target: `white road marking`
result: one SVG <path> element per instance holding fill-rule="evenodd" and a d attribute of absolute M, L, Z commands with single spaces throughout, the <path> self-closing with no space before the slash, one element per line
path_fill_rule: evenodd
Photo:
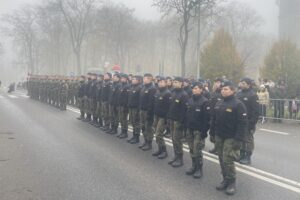
<path fill-rule="evenodd" d="M 278 131 L 271 130 L 269 129 L 265 129 L 262 128 L 258 130 L 264 131 L 270 133 L 274 133 L 282 135 L 291 135 L 289 133 Z"/>
<path fill-rule="evenodd" d="M 18 97 L 14 95 L 8 95 L 8 97 L 13 99 L 17 99 Z"/>
<path fill-rule="evenodd" d="M 252 167 L 236 163 L 236 170 L 240 172 L 256 178 L 272 184 L 289 190 L 298 193 L 300 193 L 300 182 L 299 182 L 279 176 L 259 169 Z M 205 151 L 203 151 L 204 155 L 204 159 L 208 160 L 215 163 L 219 164 L 218 157 Z M 77 113 L 81 113 L 78 109 L 70 107 L 66 108 L 71 111 Z M 170 146 L 173 146 L 171 139 L 165 138 L 165 142 Z M 186 152 L 190 152 L 188 146 L 184 144 L 183 146 L 184 148 L 182 149 Z M 131 127 L 128 129 L 132 131 L 132 128 Z M 280 132 L 281 134 L 284 132 Z M 263 129 L 266 130 L 268 129 Z"/>
<path fill-rule="evenodd" d="M 254 172 L 249 171 L 245 169 L 241 168 L 237 166 L 236 169 L 236 170 L 240 172 L 256 178 L 272 184 L 289 190 L 298 193 L 300 193 L 300 188 L 298 187 L 293 186 L 286 183 L 281 182 L 277 180 L 272 179 Z M 204 155 L 203 158 L 217 164 L 219 164 L 219 162 L 217 159 L 209 157 L 209 156 Z M 165 142 L 170 146 L 173 146 L 173 144 L 169 142 Z M 189 150 L 185 148 L 183 148 L 184 151 L 189 153 Z M 235 164 L 237 164 L 236 162 Z M 294 180 L 293 182 L 295 182 Z"/>

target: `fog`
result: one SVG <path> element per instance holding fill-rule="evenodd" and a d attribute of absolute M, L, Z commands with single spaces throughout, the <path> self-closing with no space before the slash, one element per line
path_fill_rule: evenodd
<path fill-rule="evenodd" d="M 0 79 L 6 82 L 12 81 L 26 80 L 27 73 L 42 74 L 58 74 L 62 75 L 79 74 L 85 73 L 88 68 L 97 67 L 103 67 L 107 62 L 111 66 L 116 64 L 120 65 L 123 71 L 129 73 L 143 73 L 148 71 L 154 74 L 161 73 L 165 75 L 181 75 L 180 67 L 182 64 L 180 57 L 181 50 L 178 46 L 178 29 L 170 17 L 161 18 L 162 14 L 157 6 L 153 6 L 153 0 L 112 0 L 111 3 L 104 1 L 106 5 L 115 5 L 122 4 L 126 9 L 115 7 L 115 11 L 126 12 L 127 9 L 135 9 L 131 16 L 123 13 L 128 19 L 129 26 L 139 20 L 139 22 L 128 29 L 134 29 L 134 33 L 124 29 L 124 34 L 120 36 L 121 42 L 115 44 L 116 36 L 109 38 L 99 38 L 99 33 L 91 34 L 83 40 L 83 45 L 80 52 L 81 56 L 80 67 L 76 67 L 76 56 L 72 47 L 66 25 L 64 26 L 61 34 L 65 34 L 64 39 L 63 50 L 58 46 L 49 47 L 46 34 L 44 29 L 37 27 L 41 22 L 42 18 L 37 23 L 34 28 L 36 32 L 34 37 L 36 41 L 35 57 L 32 56 L 32 64 L 37 69 L 30 69 L 26 55 L 26 48 L 21 44 L 17 42 L 19 36 L 5 33 L 7 24 L 6 17 L 10 15 L 13 16 L 17 9 L 24 9 L 24 4 L 37 5 L 46 5 L 48 1 L 32 0 L 0 0 L 0 13 L 1 17 L 0 26 L 2 28 L 0 41 L 2 48 L 0 71 Z M 271 45 L 278 37 L 278 6 L 274 0 L 238 0 L 234 1 L 227 1 L 223 6 L 227 5 L 234 2 L 244 6 L 246 11 L 255 15 L 252 21 L 243 22 L 239 21 L 234 22 L 237 26 L 244 23 L 246 32 L 235 35 L 231 33 L 239 52 L 242 58 L 248 56 L 249 52 L 255 50 L 247 59 L 246 64 L 246 73 L 255 78 L 259 76 L 259 68 L 262 64 L 264 55 Z M 192 19 L 190 25 L 191 31 L 186 54 L 186 65 L 190 67 L 186 70 L 185 77 L 197 73 L 198 73 L 197 49 L 197 21 Z M 215 20 L 216 25 L 212 29 L 205 26 L 211 22 L 205 19 L 200 23 L 204 25 L 201 28 L 201 50 L 212 38 L 214 32 L 220 28 L 224 28 L 230 32 L 234 29 L 228 25 L 228 21 Z M 233 16 L 241 16 L 238 10 L 233 6 L 225 9 L 234 9 L 226 12 Z M 59 48 L 61 51 L 59 61 L 52 49 Z M 105 41 L 110 41 L 108 47 L 102 48 L 93 46 L 93 44 L 100 46 L 104 45 Z M 107 23 L 100 20 L 95 20 L 98 26 Z M 112 34 L 111 30 L 107 30 L 107 34 Z M 119 52 L 114 55 L 114 50 Z M 96 27 L 106 29 L 108 27 Z M 162 44 L 164 40 L 168 44 Z M 109 47 L 116 47 L 111 49 L 106 49 Z M 60 69 L 53 69 L 54 66 Z M 252 47 L 248 46 L 253 43 Z M 137 71 L 138 68 L 143 70 Z"/>

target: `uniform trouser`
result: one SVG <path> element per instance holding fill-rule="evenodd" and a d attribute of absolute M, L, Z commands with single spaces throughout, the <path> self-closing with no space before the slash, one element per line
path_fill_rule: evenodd
<path fill-rule="evenodd" d="M 110 123 L 112 128 L 117 128 L 119 125 L 119 107 L 114 105 L 109 105 L 109 109 Z"/>
<path fill-rule="evenodd" d="M 129 110 L 129 114 L 130 124 L 132 125 L 133 129 L 133 134 L 136 135 L 140 135 L 140 120 L 139 109 L 135 108 L 130 108 Z"/>
<path fill-rule="evenodd" d="M 62 109 L 66 109 L 67 103 L 67 93 L 61 93 L 60 96 L 60 108 Z"/>
<path fill-rule="evenodd" d="M 91 113 L 91 99 L 85 96 L 84 99 L 84 110 L 86 114 L 90 115 Z"/>
<path fill-rule="evenodd" d="M 128 129 L 128 117 L 129 111 L 128 107 L 126 107 L 120 106 L 119 109 L 119 119 L 121 126 L 121 130 L 123 131 L 127 131 Z"/>
<path fill-rule="evenodd" d="M 239 158 L 240 154 L 240 149 L 235 149 L 233 148 L 235 140 L 236 139 L 231 138 L 225 139 L 218 136 L 215 136 L 216 143 L 215 143 L 219 159 L 221 170 L 224 180 L 235 180 L 236 178 L 236 171 L 234 161 L 235 161 Z"/>
<path fill-rule="evenodd" d="M 174 152 L 175 156 L 182 155 L 183 155 L 183 146 L 182 142 L 183 134 L 183 128 L 182 124 L 178 121 L 170 120 L 170 128 L 171 134 L 173 145 Z"/>
<path fill-rule="evenodd" d="M 109 116 L 109 104 L 106 100 L 106 102 L 102 102 L 102 118 L 104 122 L 104 126 L 107 127 L 111 126 L 110 125 Z"/>
<path fill-rule="evenodd" d="M 97 101 L 96 116 L 98 116 L 99 120 L 99 122 L 102 126 L 102 103 L 98 101 Z"/>
<path fill-rule="evenodd" d="M 199 159 L 199 160 L 202 165 L 203 161 L 203 155 L 202 150 L 204 149 L 205 145 L 205 139 L 202 139 L 201 136 L 201 132 L 197 130 L 187 129 L 187 133 L 186 138 L 190 151 L 190 155 L 192 158 L 196 158 Z"/>
<path fill-rule="evenodd" d="M 166 119 L 158 116 L 155 116 L 154 119 L 153 127 L 155 131 L 156 142 L 159 148 L 160 147 L 164 147 L 165 145 L 164 137 L 162 136 L 164 136 L 164 132 L 166 128 L 167 124 Z"/>
<path fill-rule="evenodd" d="M 80 111 L 80 112 L 84 113 L 84 101 L 83 97 L 79 97 L 81 98 L 78 98 L 78 107 Z"/>
<path fill-rule="evenodd" d="M 242 142 L 242 145 L 241 150 L 245 152 L 247 152 L 251 154 L 252 154 L 252 153 L 254 149 L 254 134 L 255 130 L 250 130 L 245 134 L 245 138 L 244 140 L 246 141 Z"/>
<path fill-rule="evenodd" d="M 150 119 L 148 115 L 148 112 L 143 110 L 140 110 L 140 128 L 144 131 L 142 131 L 145 141 L 152 141 L 153 139 L 154 133 L 152 125 L 153 125 L 153 119 Z"/>
<path fill-rule="evenodd" d="M 91 110 L 90 108 L 91 112 L 91 115 L 92 113 L 93 117 L 97 118 L 98 117 L 97 112 L 97 100 L 95 99 L 91 99 Z"/>

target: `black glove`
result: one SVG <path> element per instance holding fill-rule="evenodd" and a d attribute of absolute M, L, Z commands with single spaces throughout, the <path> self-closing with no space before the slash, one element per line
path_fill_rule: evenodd
<path fill-rule="evenodd" d="M 233 148 L 235 150 L 240 150 L 242 146 L 242 142 L 238 140 L 234 140 L 233 145 L 232 149 Z"/>
<path fill-rule="evenodd" d="M 202 131 L 200 136 L 202 140 L 203 139 L 204 139 L 208 136 L 207 132 L 202 133 Z"/>
<path fill-rule="evenodd" d="M 210 136 L 210 141 L 213 143 L 215 143 L 215 137 L 211 135 Z"/>

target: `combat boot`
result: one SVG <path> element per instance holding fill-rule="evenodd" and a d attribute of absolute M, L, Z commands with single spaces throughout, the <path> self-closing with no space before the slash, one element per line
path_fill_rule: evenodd
<path fill-rule="evenodd" d="M 196 165 L 195 158 L 192 158 L 192 167 L 190 168 L 186 171 L 186 175 L 193 175 L 195 173 L 196 169 Z"/>
<path fill-rule="evenodd" d="M 217 187 L 216 185 L 216 189 L 220 191 L 224 190 L 228 187 L 229 183 L 228 180 L 224 179 L 223 180 Z"/>
<path fill-rule="evenodd" d="M 104 132 L 105 132 L 109 130 L 109 126 L 105 126 L 100 129 Z"/>
<path fill-rule="evenodd" d="M 245 159 L 245 154 L 247 153 L 243 150 L 240 150 L 240 156 L 241 157 L 237 158 L 238 163 L 239 162 L 244 159 Z"/>
<path fill-rule="evenodd" d="M 196 161 L 196 169 L 193 175 L 194 178 L 197 179 L 201 178 L 203 174 L 202 168 L 203 166 L 202 162 L 201 164 L 199 158 L 196 158 L 195 163 Z"/>
<path fill-rule="evenodd" d="M 148 151 L 152 149 L 152 140 L 147 140 L 146 145 L 143 147 L 142 148 L 143 151 Z"/>
<path fill-rule="evenodd" d="M 176 161 L 172 163 L 172 166 L 175 168 L 180 167 L 184 165 L 183 160 L 183 155 L 182 154 L 177 156 L 178 157 Z"/>
<path fill-rule="evenodd" d="M 122 134 L 118 137 L 121 139 L 127 138 L 128 136 L 128 131 L 126 130 L 122 130 Z"/>
<path fill-rule="evenodd" d="M 230 182 L 229 180 L 229 183 L 226 189 L 225 193 L 228 195 L 234 195 L 236 192 L 236 185 L 235 180 L 231 180 Z"/>
<path fill-rule="evenodd" d="M 158 150 L 153 153 L 152 152 L 152 156 L 157 156 L 161 154 L 162 152 L 162 147 L 160 146 L 158 146 Z"/>
<path fill-rule="evenodd" d="M 109 133 L 113 135 L 114 135 L 118 133 L 118 128 L 117 127 L 113 127 L 111 132 Z"/>
<path fill-rule="evenodd" d="M 162 149 L 161 155 L 160 153 L 157 157 L 159 158 L 157 159 L 165 159 L 168 155 L 166 148 L 166 146 L 163 146 Z"/>
<path fill-rule="evenodd" d="M 130 143 L 132 144 L 136 144 L 139 143 L 139 135 L 134 135 L 133 141 L 132 139 Z"/>
<path fill-rule="evenodd" d="M 250 165 L 251 163 L 251 153 L 249 152 L 245 152 L 244 155 L 244 157 L 239 160 L 239 163 L 245 165 Z"/>
<path fill-rule="evenodd" d="M 144 146 L 146 146 L 147 142 L 146 138 L 145 140 L 144 138 L 144 142 L 138 146 L 141 150 Z"/>
<path fill-rule="evenodd" d="M 113 132 L 113 128 L 108 128 L 108 130 L 104 132 L 108 133 L 106 134 L 111 134 Z"/>
<path fill-rule="evenodd" d="M 131 143 L 131 142 L 134 138 L 135 137 L 134 134 L 131 138 L 127 139 L 127 142 L 130 143 Z"/>
<path fill-rule="evenodd" d="M 84 117 L 85 116 L 81 115 L 76 119 L 81 120 L 85 119 L 84 118 Z"/>
<path fill-rule="evenodd" d="M 98 128 L 103 127 L 103 123 L 102 118 L 99 118 L 98 127 L 100 127 Z"/>
<path fill-rule="evenodd" d="M 175 153 L 175 155 L 172 159 L 172 160 L 169 161 L 168 164 L 171 165 L 178 159 L 178 157 Z"/>

